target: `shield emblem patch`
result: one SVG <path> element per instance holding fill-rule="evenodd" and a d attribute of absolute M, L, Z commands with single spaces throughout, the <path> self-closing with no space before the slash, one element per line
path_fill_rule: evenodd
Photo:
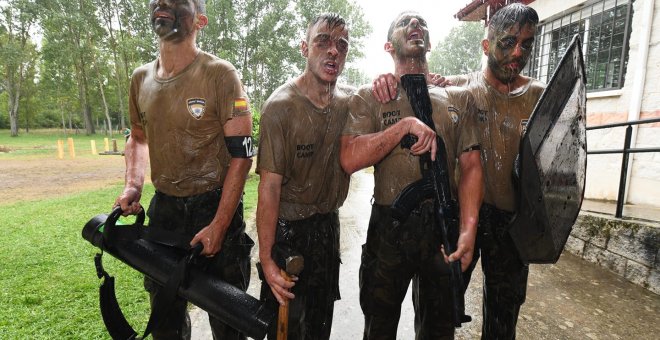
<path fill-rule="evenodd" d="M 194 118 L 199 120 L 203 117 L 205 110 L 205 99 L 197 98 L 192 98 L 187 100 L 187 107 L 189 112 Z"/>

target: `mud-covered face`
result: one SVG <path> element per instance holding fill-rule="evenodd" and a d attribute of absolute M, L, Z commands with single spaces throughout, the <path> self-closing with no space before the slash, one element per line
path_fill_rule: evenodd
<path fill-rule="evenodd" d="M 190 0 L 150 0 L 149 7 L 151 15 L 150 19 L 153 31 L 157 34 L 160 39 L 171 41 L 179 41 L 183 39 L 194 31 L 195 19 L 196 12 L 194 3 Z"/>
<path fill-rule="evenodd" d="M 419 15 L 414 13 L 407 13 L 400 16 L 395 22 L 391 37 L 391 42 L 396 54 L 401 57 L 411 56 L 412 57 L 417 57 L 421 55 L 425 55 L 431 49 L 428 26 L 426 21 Z"/>
<path fill-rule="evenodd" d="M 337 79 L 343 70 L 346 58 L 349 48 L 349 37 L 347 28 L 345 26 L 329 27 L 326 21 L 319 22 L 311 29 L 308 42 L 303 42 L 302 49 L 303 54 L 307 59 L 308 69 L 317 77 L 325 82 L 335 83 Z"/>
<path fill-rule="evenodd" d="M 522 27 L 517 23 L 505 31 L 495 32 L 493 38 L 488 40 L 484 47 L 484 51 L 488 57 L 488 66 L 496 78 L 503 83 L 509 83 L 515 80 L 526 64 L 530 56 L 534 43 L 534 39 L 536 30 L 536 26 L 532 24 L 528 24 Z"/>

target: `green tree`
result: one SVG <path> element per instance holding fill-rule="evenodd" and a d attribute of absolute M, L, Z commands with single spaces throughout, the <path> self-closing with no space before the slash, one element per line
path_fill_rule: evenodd
<path fill-rule="evenodd" d="M 54 117 L 60 117 L 63 130 L 85 126 L 88 135 L 95 132 L 95 126 L 102 122 L 107 126 L 119 125 L 124 128 L 128 109 L 127 99 L 131 73 L 136 67 L 154 60 L 158 54 L 158 42 L 151 29 L 147 0 L 0 0 L 0 98 L 6 101 L 1 105 L 12 118 L 18 131 L 18 106 L 28 105 L 20 110 L 20 125 L 29 122 L 31 128 L 43 125 L 36 119 L 44 119 L 44 124 L 52 124 Z M 351 68 L 350 63 L 362 56 L 363 39 L 371 29 L 364 20 L 362 10 L 351 0 L 331 0 L 321 3 L 303 0 L 206 0 L 209 26 L 203 30 L 198 43 L 201 48 L 231 62 L 238 70 L 254 107 L 258 108 L 278 86 L 302 72 L 304 60 L 300 53 L 300 46 L 309 20 L 322 12 L 338 12 L 349 22 L 351 46 L 344 75 L 340 81 L 355 84 L 362 83 L 364 76 L 360 71 Z M 29 81 L 29 98 L 21 98 L 21 84 L 25 85 Z"/>
<path fill-rule="evenodd" d="M 33 61 L 27 65 L 25 72 L 25 80 L 21 86 L 21 93 L 18 117 L 22 117 L 23 125 L 26 133 L 29 133 L 30 128 L 39 126 L 39 122 L 34 119 L 38 118 L 33 114 L 38 103 L 38 87 L 34 80 L 36 79 L 36 56 Z"/>
<path fill-rule="evenodd" d="M 349 26 L 349 31 L 350 49 L 347 58 L 347 64 L 364 57 L 362 50 L 364 46 L 364 39 L 372 30 L 370 24 L 364 20 L 364 13 L 361 7 L 349 0 L 331 0 L 323 2 L 317 1 L 299 0 L 295 0 L 297 10 L 301 19 L 301 30 L 299 34 L 299 39 L 303 39 L 307 23 L 312 20 L 315 16 L 325 12 L 334 12 L 340 14 L 347 22 Z M 298 66 L 304 68 L 304 59 L 300 56 Z"/>
<path fill-rule="evenodd" d="M 452 28 L 448 36 L 437 45 L 432 51 L 429 57 L 429 68 L 431 72 L 446 75 L 464 74 L 481 69 L 482 52 L 481 43 L 485 33 L 485 30 L 482 24 L 478 22 L 464 22 L 457 26 Z"/>
<path fill-rule="evenodd" d="M 362 40 L 371 29 L 364 20 L 361 9 L 349 0 L 332 0 L 328 2 L 317 2 L 298 0 L 207 0 L 207 9 L 209 24 L 202 32 L 199 42 L 201 48 L 231 62 L 238 70 L 254 107 L 259 107 L 272 92 L 283 83 L 302 72 L 305 62 L 300 52 L 300 43 L 304 37 L 308 22 L 315 16 L 324 12 L 338 12 L 349 22 L 350 30 L 351 50 L 349 54 L 349 61 L 361 57 Z"/>
<path fill-rule="evenodd" d="M 340 77 L 339 82 L 353 86 L 358 87 L 371 81 L 370 77 L 359 68 L 350 63 L 347 63 L 345 68 Z"/>
<path fill-rule="evenodd" d="M 74 1 L 64 0 L 39 0 L 41 19 L 44 32 L 44 48 L 51 48 L 61 52 L 63 56 L 50 55 L 58 57 L 58 61 L 69 67 L 69 71 L 74 73 L 74 77 L 78 92 L 79 107 L 87 134 L 95 134 L 90 103 L 90 71 L 88 63 L 94 42 L 89 36 L 98 30 L 98 25 L 93 14 L 93 6 L 90 0 L 78 0 Z"/>
<path fill-rule="evenodd" d="M 11 136 L 18 136 L 19 121 L 18 117 L 22 87 L 30 74 L 34 76 L 34 72 L 30 72 L 30 66 L 36 62 L 38 55 L 34 43 L 30 40 L 36 21 L 36 10 L 34 1 L 24 0 L 9 0 L 4 7 L 0 7 L 2 14 L 0 18 L 0 67 L 3 71 L 2 88 L 7 92 L 8 100 L 8 106 Z"/>

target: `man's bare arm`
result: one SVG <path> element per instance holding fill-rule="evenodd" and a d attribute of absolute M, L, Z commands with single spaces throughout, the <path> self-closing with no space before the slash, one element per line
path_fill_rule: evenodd
<path fill-rule="evenodd" d="M 148 158 L 148 145 L 146 135 L 143 129 L 140 126 L 134 125 L 125 147 L 125 161 L 126 165 L 125 180 L 125 185 L 123 191 L 115 202 L 115 206 L 120 205 L 124 215 L 137 214 L 142 208 L 139 202 L 144 184 L 145 174 Z"/>
<path fill-rule="evenodd" d="M 295 284 L 284 279 L 280 274 L 280 269 L 271 257 L 272 248 L 275 242 L 278 214 L 279 216 L 279 203 L 283 176 L 281 175 L 263 170 L 260 170 L 260 180 L 258 192 L 257 217 L 257 227 L 259 247 L 259 256 L 264 276 L 274 295 L 280 304 L 284 304 L 285 299 L 293 299 L 295 296 L 288 290 Z"/>
<path fill-rule="evenodd" d="M 448 256 L 450 261 L 460 259 L 462 270 L 465 271 L 472 260 L 476 236 L 479 210 L 482 202 L 484 189 L 483 184 L 483 172 L 480 159 L 480 150 L 474 150 L 462 153 L 459 159 L 459 165 L 461 174 L 458 189 L 460 213 L 460 225 L 459 238 L 457 244 L 457 250 Z"/>
<path fill-rule="evenodd" d="M 398 81 L 395 75 L 391 73 L 379 75 L 372 83 L 372 94 L 377 101 L 383 104 L 385 104 L 392 100 L 396 100 L 398 93 Z M 426 75 L 427 83 L 433 85 L 441 87 L 451 86 L 452 82 L 448 80 L 443 76 L 439 74 L 430 73 Z"/>
<path fill-rule="evenodd" d="M 412 134 L 416 136 L 418 140 L 411 148 L 411 152 L 415 155 L 419 155 L 430 151 L 433 159 L 435 158 L 436 144 L 435 132 L 418 119 L 413 117 L 407 117 L 384 130 L 379 132 L 363 135 L 346 135 L 341 137 L 341 143 L 340 160 L 342 167 L 347 173 L 351 174 L 361 169 L 375 164 L 381 160 L 397 146 L 405 135 Z"/>
<path fill-rule="evenodd" d="M 197 233 L 189 244 L 193 245 L 201 241 L 204 247 L 203 255 L 211 256 L 220 251 L 227 231 L 235 213 L 243 191 L 247 175 L 251 167 L 252 162 L 252 158 L 242 158 L 232 157 L 230 163 L 222 188 L 222 195 L 214 218 L 209 225 L 204 228 Z M 251 136 L 252 122 L 251 115 L 236 116 L 226 122 L 223 128 L 225 136 L 229 137 L 234 136 Z"/>

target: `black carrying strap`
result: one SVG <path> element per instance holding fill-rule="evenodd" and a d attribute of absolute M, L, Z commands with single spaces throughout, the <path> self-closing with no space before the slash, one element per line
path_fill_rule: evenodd
<path fill-rule="evenodd" d="M 146 338 L 159 323 L 166 319 L 176 299 L 179 287 L 186 284 L 191 262 L 201 253 L 203 246 L 199 242 L 191 251 L 189 255 L 182 258 L 164 285 L 156 294 L 153 300 L 150 317 L 142 337 L 138 338 L 138 334 L 127 321 L 116 298 L 114 278 L 105 271 L 102 264 L 102 252 L 95 255 L 95 262 L 97 276 L 104 279 L 99 288 L 101 314 L 105 325 L 110 335 L 114 339 L 129 340 Z M 121 213 L 121 208 L 116 208 L 108 217 L 103 228 L 104 241 L 107 246 L 111 246 L 113 242 L 139 238 L 141 234 L 139 230 L 143 229 L 144 211 L 139 215 L 135 224 L 131 226 L 114 227 Z"/>
<path fill-rule="evenodd" d="M 137 334 L 127 321 L 120 308 L 115 293 L 114 277 L 110 276 L 104 269 L 102 263 L 102 253 L 97 253 L 94 259 L 98 277 L 104 279 L 99 288 L 100 306 L 102 317 L 110 336 L 114 339 L 135 339 Z"/>

